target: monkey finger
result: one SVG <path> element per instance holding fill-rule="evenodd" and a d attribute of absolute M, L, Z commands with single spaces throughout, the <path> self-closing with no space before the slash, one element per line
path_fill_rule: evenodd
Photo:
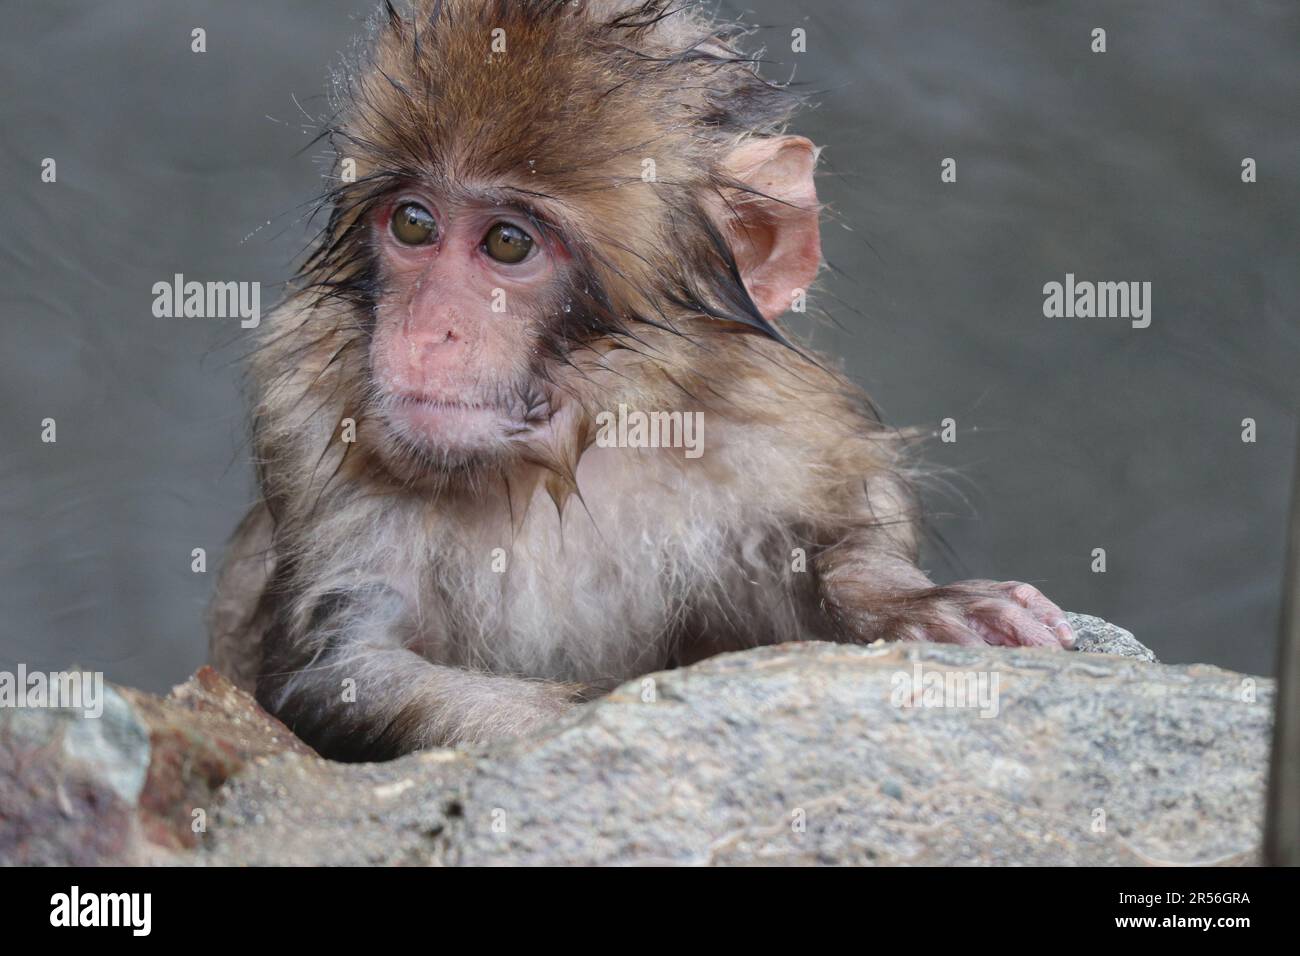
<path fill-rule="evenodd" d="M 1075 642 L 1074 633 L 1063 610 L 1034 586 L 1022 582 L 1011 581 L 1001 584 L 1015 601 L 1030 612 L 1051 631 L 1056 641 L 1065 647 L 1072 648 Z"/>
<path fill-rule="evenodd" d="M 1057 647 L 1061 643 L 1055 631 L 1035 615 L 1017 603 L 1003 599 L 989 599 L 978 603 L 969 610 L 971 617 L 983 631 L 996 635 L 997 639 L 988 642 L 1008 646 L 1028 646 Z"/>

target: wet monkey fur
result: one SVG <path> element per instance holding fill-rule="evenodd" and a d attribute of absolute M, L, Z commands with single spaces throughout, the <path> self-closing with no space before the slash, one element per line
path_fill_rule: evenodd
<path fill-rule="evenodd" d="M 882 425 L 857 387 L 783 331 L 779 320 L 821 265 L 814 145 L 785 131 L 799 100 L 760 78 L 739 29 L 674 0 L 424 0 L 380 9 L 364 51 L 338 81 L 327 137 L 337 154 L 321 231 L 288 299 L 262 327 L 250 374 L 261 499 L 237 529 L 211 610 L 213 663 L 326 756 L 359 760 L 526 733 L 632 677 L 731 650 L 794 639 L 864 642 L 885 639 L 1060 647 L 1073 641 L 1062 611 L 1030 585 L 976 580 L 938 587 L 917 566 L 917 508 L 902 434 Z M 606 447 L 596 419 L 617 409 L 700 415 L 704 454 L 690 458 L 681 447 Z"/>

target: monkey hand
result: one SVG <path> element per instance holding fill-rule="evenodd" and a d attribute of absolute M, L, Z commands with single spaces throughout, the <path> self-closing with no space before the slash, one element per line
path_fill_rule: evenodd
<path fill-rule="evenodd" d="M 1074 633 L 1062 610 L 1033 585 L 1015 581 L 962 581 L 939 589 L 926 616 L 926 640 L 955 644 L 1025 646 L 1035 648 L 1074 648 Z"/>
<path fill-rule="evenodd" d="M 546 681 L 479 675 L 462 672 L 460 680 L 448 682 L 423 702 L 424 720 L 416 732 L 417 739 L 403 749 L 423 749 L 430 746 L 449 746 L 485 743 L 499 739 L 525 737 L 571 712 L 584 697 L 582 687 Z"/>
<path fill-rule="evenodd" d="M 1036 588 L 1028 584 L 1012 581 L 971 580 L 928 590 L 896 610 L 892 636 L 902 639 L 981 646 L 1006 646 L 1073 647 L 1075 637 L 1064 612 Z"/>

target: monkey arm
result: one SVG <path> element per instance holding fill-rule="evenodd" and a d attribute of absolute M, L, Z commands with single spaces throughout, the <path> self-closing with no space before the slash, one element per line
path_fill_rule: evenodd
<path fill-rule="evenodd" d="M 869 508 L 848 523 L 852 530 L 818 554 L 813 564 L 817 572 L 820 603 L 830 618 L 834 632 L 844 641 L 911 640 L 980 645 L 1070 646 L 1074 638 L 1063 611 L 1030 584 L 975 580 L 939 586 L 917 564 L 916 524 L 912 517 L 911 495 L 902 482 L 890 476 L 875 479 L 865 485 Z"/>
<path fill-rule="evenodd" d="M 262 637 L 268 626 L 267 603 L 262 599 L 275 568 L 273 545 L 274 522 L 265 503 L 258 503 L 243 519 L 231 538 L 212 602 L 208 610 L 209 644 L 209 660 L 216 669 L 243 690 L 253 693 L 261 663 Z"/>
<path fill-rule="evenodd" d="M 822 605 L 830 616 L 835 632 L 845 641 L 902 640 L 935 641 L 959 644 L 1049 646 L 1072 643 L 1073 637 L 1063 611 L 1030 584 L 976 580 L 936 586 L 908 557 L 881 547 L 875 535 L 868 531 L 852 534 L 841 543 L 823 552 L 816 561 Z"/>
<path fill-rule="evenodd" d="M 523 734 L 566 713 L 575 697 L 575 689 L 561 684 L 494 675 L 430 662 L 402 644 L 399 620 L 401 599 L 390 590 L 382 589 L 325 596 L 314 613 L 308 631 L 295 639 L 284 625 L 268 632 L 266 660 L 256 688 L 259 702 L 323 755 L 337 760 L 385 759 L 428 747 L 458 745 Z"/>

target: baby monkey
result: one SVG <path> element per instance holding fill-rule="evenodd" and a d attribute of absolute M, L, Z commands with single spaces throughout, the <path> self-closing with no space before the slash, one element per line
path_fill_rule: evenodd
<path fill-rule="evenodd" d="M 937 587 L 917 565 L 917 510 L 901 433 L 884 427 L 859 389 L 785 333 L 778 321 L 814 280 L 821 261 L 813 143 L 784 131 L 798 103 L 788 90 L 765 82 L 737 45 L 741 30 L 672 0 L 418 0 L 400 11 L 387 3 L 373 22 L 366 50 L 335 83 L 337 113 L 326 134 L 336 153 L 324 224 L 289 299 L 266 324 L 251 369 L 260 500 L 238 528 L 211 612 L 213 662 L 326 757 L 379 760 L 418 749 L 525 734 L 629 678 L 732 650 L 795 639 L 863 642 L 882 639 L 1057 647 L 1073 643 L 1063 611 L 1028 584 L 977 580 Z M 673 429 L 687 417 L 698 424 L 694 449 L 648 439 L 645 420 Z"/>

